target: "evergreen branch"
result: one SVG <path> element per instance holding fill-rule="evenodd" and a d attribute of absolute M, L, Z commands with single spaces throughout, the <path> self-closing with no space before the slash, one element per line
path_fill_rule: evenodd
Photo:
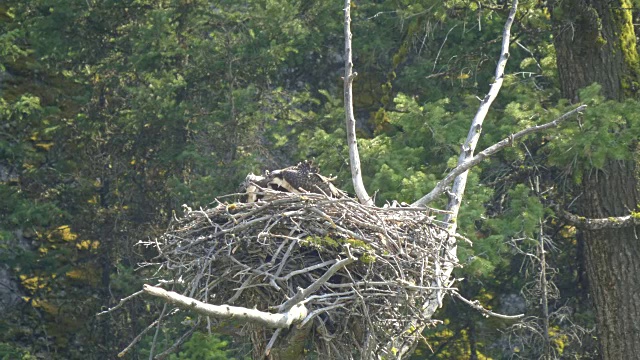
<path fill-rule="evenodd" d="M 580 112 L 586 109 L 587 105 L 581 105 L 550 122 L 540 125 L 530 127 L 511 135 L 497 143 L 487 148 L 481 152 L 457 166 L 438 183 L 431 192 L 412 204 L 412 206 L 424 206 L 435 200 L 436 198 L 447 190 L 447 185 L 453 181 L 457 176 L 467 171 L 472 167 L 475 166 L 488 157 L 496 153 L 506 147 L 513 144 L 515 140 L 535 132 L 543 131 L 552 128 L 557 127 L 560 123 L 576 113 Z"/>

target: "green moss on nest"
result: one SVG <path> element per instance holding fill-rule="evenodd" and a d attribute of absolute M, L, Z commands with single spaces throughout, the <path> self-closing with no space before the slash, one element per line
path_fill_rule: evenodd
<path fill-rule="evenodd" d="M 339 239 L 334 239 L 329 236 L 322 236 L 324 237 L 316 236 L 308 236 L 305 238 L 300 240 L 300 246 L 306 246 L 313 247 L 320 250 L 328 248 L 337 249 L 340 245 Z"/>
<path fill-rule="evenodd" d="M 327 250 L 336 250 L 348 243 L 352 249 L 364 252 L 359 258 L 360 261 L 366 264 L 375 263 L 376 257 L 373 253 L 373 248 L 365 242 L 361 240 L 353 238 L 344 239 L 340 238 L 336 239 L 326 235 L 324 236 L 312 236 L 311 235 L 300 240 L 300 245 L 304 247 L 312 247 L 320 251 Z"/>
<path fill-rule="evenodd" d="M 360 255 L 359 261 L 360 261 L 365 264 L 371 264 L 375 263 L 376 259 L 376 257 L 374 254 L 370 253 L 366 253 L 361 256 Z"/>

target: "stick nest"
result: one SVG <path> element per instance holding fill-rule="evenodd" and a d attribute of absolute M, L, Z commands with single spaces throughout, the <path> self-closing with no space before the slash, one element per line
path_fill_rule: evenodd
<path fill-rule="evenodd" d="M 271 192 L 270 200 L 251 203 L 217 202 L 217 207 L 195 210 L 185 206 L 185 216 L 175 222 L 163 236 L 149 243 L 160 251 L 159 269 L 173 277 L 174 291 L 207 303 L 241 306 L 274 313 L 282 310 L 282 303 L 301 302 L 308 308 L 308 317 L 296 325 L 297 329 L 310 328 L 314 335 L 308 337 L 314 350 L 329 358 L 370 358 L 391 353 L 405 343 L 414 343 L 420 335 L 415 333 L 416 322 L 429 322 L 430 314 L 425 314 L 422 306 L 428 301 L 435 301 L 446 289 L 439 269 L 445 266 L 442 255 L 449 237 L 443 225 L 434 220 L 433 213 L 422 208 L 380 208 L 362 205 L 350 198 L 334 199 L 321 194 L 297 194 L 282 192 Z M 255 326 L 237 327 L 239 335 L 250 336 L 265 344 L 274 333 L 274 329 L 261 329 L 258 333 Z M 346 264 L 342 267 L 333 266 L 341 261 Z M 278 335 L 284 336 L 289 329 Z"/>

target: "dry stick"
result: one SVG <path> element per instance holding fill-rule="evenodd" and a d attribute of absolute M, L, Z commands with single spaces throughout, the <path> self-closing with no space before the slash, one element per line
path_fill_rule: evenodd
<path fill-rule="evenodd" d="M 280 274 L 284 268 L 285 265 L 293 249 L 297 244 L 297 242 L 293 241 L 289 246 L 283 257 L 279 266 L 278 269 L 274 275 L 274 279 L 275 278 L 279 277 Z"/>
<path fill-rule="evenodd" d="M 142 294 L 144 292 L 141 290 L 139 291 L 134 293 L 126 297 L 121 299 L 117 305 L 113 307 L 101 312 L 96 314 L 96 316 L 101 316 L 111 312 L 121 307 L 129 300 L 137 296 Z"/>
<path fill-rule="evenodd" d="M 546 260 L 546 253 L 544 245 L 545 241 L 544 232 L 544 226 L 541 218 L 539 221 L 539 241 L 540 265 L 541 269 L 540 273 L 541 281 L 540 285 L 542 292 L 542 298 L 541 300 L 542 304 L 544 340 L 544 349 L 543 353 L 545 359 L 550 359 L 550 342 L 549 325 L 548 290 Z"/>
<path fill-rule="evenodd" d="M 157 338 L 161 327 L 161 322 L 166 312 L 168 305 L 169 304 L 165 303 L 158 319 L 158 323 L 156 329 L 151 345 L 151 347 L 149 355 L 149 360 L 152 360 L 153 358 L 155 347 L 157 342 Z"/>
<path fill-rule="evenodd" d="M 251 227 L 254 223 L 261 222 L 271 219 L 271 216 L 264 216 L 262 217 L 253 219 L 253 220 L 241 223 L 241 224 L 234 227 L 228 228 L 215 233 L 214 236 L 215 237 L 231 232 L 236 232 L 244 230 L 246 228 Z M 194 246 L 198 245 L 203 242 L 210 239 L 208 237 L 204 237 L 200 239 L 178 248 L 175 250 L 183 251 Z"/>
<path fill-rule="evenodd" d="M 462 296 L 456 291 L 452 291 L 452 294 L 456 296 L 459 299 L 473 308 L 481 312 L 487 316 L 492 316 L 498 318 L 511 320 L 523 318 L 525 314 L 511 315 L 507 315 L 496 313 L 490 310 L 486 309 L 480 305 L 479 301 L 472 301 L 467 299 Z"/>
<path fill-rule="evenodd" d="M 135 337 L 133 341 L 123 350 L 117 355 L 120 358 L 124 357 L 132 347 L 140 341 L 140 340 L 145 334 L 159 323 L 160 319 L 157 319 Z"/>
<path fill-rule="evenodd" d="M 329 288 L 340 288 L 363 287 L 361 286 L 369 287 L 378 286 L 399 287 L 408 289 L 413 290 L 455 290 L 458 288 L 443 288 L 431 286 L 430 287 L 424 286 L 418 286 L 407 282 L 406 280 L 396 279 L 396 281 L 361 281 L 348 283 L 344 283 L 336 284 L 330 283 L 324 284 Z"/>
<path fill-rule="evenodd" d="M 339 261 L 335 263 L 319 278 L 313 283 L 304 289 L 299 288 L 297 293 L 290 299 L 280 306 L 280 311 L 288 311 L 292 307 L 298 304 L 314 292 L 316 291 L 332 277 L 337 271 L 351 263 L 357 260 L 357 258 L 353 257 L 350 252 L 348 246 L 346 248 L 348 252 L 348 257 Z"/>
<path fill-rule="evenodd" d="M 176 351 L 184 342 L 190 338 L 192 334 L 196 331 L 200 322 L 199 318 L 195 325 L 181 336 L 174 344 L 164 351 L 156 356 L 154 359 L 159 360 L 163 360 Z"/>
<path fill-rule="evenodd" d="M 308 323 L 309 321 L 313 319 L 320 314 L 336 308 L 343 307 L 344 307 L 344 304 L 335 304 L 323 308 L 317 309 L 312 312 L 304 319 L 300 325 L 302 327 Z"/>
<path fill-rule="evenodd" d="M 118 309 L 123 306 L 126 302 L 144 293 L 144 292 L 145 291 L 141 290 L 139 291 L 134 293 L 126 297 L 121 299 L 117 305 L 101 312 L 96 314 L 97 317 L 105 315 Z M 158 286 L 169 283 L 165 281 L 162 282 L 156 285 L 157 286 Z"/>
<path fill-rule="evenodd" d="M 363 183 L 361 172 L 360 161 L 355 131 L 356 127 L 353 106 L 352 81 L 358 73 L 353 73 L 352 51 L 351 44 L 352 35 L 350 28 L 351 19 L 350 12 L 350 8 L 351 0 L 345 0 L 344 15 L 345 57 L 344 92 L 344 100 L 348 148 L 349 152 L 350 166 L 353 184 L 357 197 L 362 204 L 373 205 L 373 202 L 367 193 Z"/>
<path fill-rule="evenodd" d="M 307 273 L 314 270 L 325 267 L 325 266 L 332 265 L 338 261 L 334 259 L 327 261 L 310 266 L 302 269 L 296 270 L 291 272 L 285 276 L 276 278 L 276 280 L 286 281 L 293 277 L 294 276 L 302 274 Z"/>
<path fill-rule="evenodd" d="M 446 191 L 447 185 L 452 182 L 455 178 L 464 173 L 484 160 L 494 154 L 506 147 L 512 145 L 514 141 L 527 135 L 559 126 L 558 125 L 563 121 L 575 114 L 580 112 L 586 109 L 587 105 L 581 105 L 550 122 L 540 125 L 530 127 L 513 134 L 497 143 L 487 148 L 476 155 L 462 162 L 442 179 L 434 188 L 431 192 L 412 204 L 412 206 L 423 206 L 431 202 Z M 452 211 L 447 214 L 453 215 Z"/>
<path fill-rule="evenodd" d="M 264 352 L 265 358 L 268 358 L 271 350 L 282 329 L 280 328 L 279 328 L 275 330 L 271 338 L 266 347 Z"/>
<path fill-rule="evenodd" d="M 300 304 L 295 304 L 289 308 L 286 312 L 275 314 L 254 309 L 225 305 L 214 305 L 205 303 L 195 299 L 156 287 L 145 284 L 143 289 L 146 293 L 160 298 L 169 303 L 191 310 L 202 315 L 228 319 L 236 319 L 240 321 L 257 324 L 271 328 L 287 328 L 292 324 L 303 320 L 308 314 L 307 308 Z"/>

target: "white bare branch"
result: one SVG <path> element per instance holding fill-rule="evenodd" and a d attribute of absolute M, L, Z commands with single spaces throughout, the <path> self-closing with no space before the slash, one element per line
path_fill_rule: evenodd
<path fill-rule="evenodd" d="M 192 310 L 202 315 L 228 319 L 232 318 L 244 322 L 258 324 L 270 328 L 287 328 L 294 324 L 302 321 L 308 314 L 307 308 L 302 304 L 293 305 L 287 312 L 275 314 L 254 309 L 225 305 L 216 305 L 208 304 L 180 294 L 157 287 L 145 284 L 143 288 L 144 292 L 150 295 L 158 297 L 169 303 L 176 305 L 180 307 Z"/>
<path fill-rule="evenodd" d="M 494 81 L 489 91 L 482 101 L 474 118 L 472 121 L 466 141 L 462 146 L 460 155 L 458 161 L 458 165 L 462 165 L 466 161 L 473 156 L 478 141 L 482 131 L 482 125 L 493 102 L 497 97 L 503 83 L 504 77 L 504 71 L 509 56 L 510 34 L 511 27 L 514 21 L 518 4 L 518 0 L 513 0 L 510 12 L 504 26 L 502 44 L 500 56 L 496 68 Z M 446 210 L 450 211 L 450 214 L 445 215 L 445 222 L 449 223 L 452 232 L 455 232 L 458 214 L 461 202 L 466 186 L 468 170 L 458 175 L 454 181 L 452 188 L 450 200 Z"/>
<path fill-rule="evenodd" d="M 523 318 L 525 314 L 511 315 L 506 315 L 497 313 L 483 307 L 479 301 L 477 300 L 472 301 L 467 299 L 462 296 L 456 291 L 452 291 L 452 294 L 465 303 L 471 307 L 483 313 L 486 317 L 490 317 L 488 316 L 509 320 L 513 320 Z"/>
<path fill-rule="evenodd" d="M 351 0 L 345 0 L 344 15 L 345 54 L 344 94 L 344 100 L 348 148 L 349 152 L 350 166 L 354 188 L 358 199 L 363 204 L 372 205 L 374 200 L 367 194 L 362 178 L 359 154 L 357 146 L 355 117 L 354 116 L 352 86 L 353 80 L 357 74 L 353 72 L 352 51 L 351 43 L 352 35 L 350 28 L 351 18 L 350 14 Z"/>

